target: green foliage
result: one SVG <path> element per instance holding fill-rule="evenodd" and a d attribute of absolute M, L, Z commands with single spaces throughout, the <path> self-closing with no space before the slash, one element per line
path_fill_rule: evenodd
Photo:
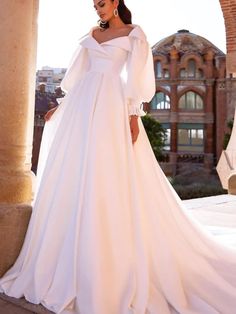
<path fill-rule="evenodd" d="M 234 120 L 235 119 L 232 119 L 228 121 L 227 124 L 228 128 L 232 131 Z"/>
<path fill-rule="evenodd" d="M 186 185 L 175 185 L 173 186 L 175 190 L 179 196 L 182 200 L 187 199 L 199 198 L 223 194 L 227 194 L 227 191 L 222 188 L 221 186 L 212 184 L 194 183 L 196 184 Z"/>
<path fill-rule="evenodd" d="M 161 160 L 163 156 L 162 152 L 164 147 L 164 143 L 166 134 L 165 130 L 159 122 L 149 114 L 145 114 L 147 115 L 141 117 L 144 127 L 148 137 L 154 153 L 157 160 Z"/>
<path fill-rule="evenodd" d="M 231 134 L 229 133 L 227 133 L 224 135 L 223 146 L 224 151 L 226 149 L 229 142 L 229 141 Z"/>
<path fill-rule="evenodd" d="M 204 197 L 218 195 L 227 193 L 227 191 L 222 188 L 220 181 L 217 175 L 213 174 L 207 174 L 203 169 L 197 169 L 187 171 L 183 174 L 176 175 L 170 182 L 181 199 L 188 199 Z"/>
<path fill-rule="evenodd" d="M 225 150 L 228 144 L 231 134 L 233 126 L 234 120 L 235 119 L 232 119 L 228 121 L 227 124 L 228 129 L 229 127 L 230 133 L 225 133 L 224 138 L 223 145 L 223 149 Z"/>

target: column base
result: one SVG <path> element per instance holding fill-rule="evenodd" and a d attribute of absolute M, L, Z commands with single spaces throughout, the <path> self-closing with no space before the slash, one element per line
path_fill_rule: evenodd
<path fill-rule="evenodd" d="M 0 204 L 0 257 L 0 277 L 13 265 L 20 252 L 21 248 L 23 244 L 28 225 L 30 218 L 32 210 L 31 206 L 27 204 L 20 204 L 10 205 Z"/>
<path fill-rule="evenodd" d="M 214 158 L 213 154 L 209 153 L 210 154 L 204 154 L 204 167 L 206 171 L 209 171 L 209 174 L 211 172 L 214 166 Z"/>
<path fill-rule="evenodd" d="M 170 152 L 169 155 L 169 167 L 171 167 L 172 173 L 172 177 L 176 176 L 177 170 L 177 153 Z"/>
<path fill-rule="evenodd" d="M 236 195 L 236 174 L 234 173 L 235 174 L 231 174 L 228 180 L 228 194 L 235 195 Z"/>

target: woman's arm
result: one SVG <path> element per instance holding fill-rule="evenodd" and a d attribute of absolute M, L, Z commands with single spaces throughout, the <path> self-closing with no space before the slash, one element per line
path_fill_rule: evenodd
<path fill-rule="evenodd" d="M 136 115 L 130 115 L 130 128 L 132 140 L 132 143 L 135 143 L 138 137 L 139 133 L 138 116 Z"/>
<path fill-rule="evenodd" d="M 132 32 L 132 36 L 131 41 L 132 48 L 128 56 L 127 65 L 127 78 L 125 90 L 125 94 L 128 108 L 128 113 L 130 117 L 130 126 L 132 139 L 133 143 L 136 141 L 139 133 L 138 117 L 142 117 L 146 114 L 142 108 L 142 102 L 149 102 L 155 94 L 155 79 L 153 62 L 153 58 L 151 48 L 148 43 L 145 35 L 140 27 L 136 27 L 135 32 Z"/>

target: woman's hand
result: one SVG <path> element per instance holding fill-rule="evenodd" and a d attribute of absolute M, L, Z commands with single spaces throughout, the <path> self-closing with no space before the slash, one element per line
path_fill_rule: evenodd
<path fill-rule="evenodd" d="M 45 116 L 44 114 L 44 119 L 45 121 L 49 121 L 53 113 L 56 111 L 57 107 L 55 107 L 46 112 Z"/>
<path fill-rule="evenodd" d="M 139 132 L 138 118 L 139 117 L 135 115 L 131 115 L 130 122 L 130 128 L 131 132 L 132 142 L 133 143 L 137 140 Z"/>

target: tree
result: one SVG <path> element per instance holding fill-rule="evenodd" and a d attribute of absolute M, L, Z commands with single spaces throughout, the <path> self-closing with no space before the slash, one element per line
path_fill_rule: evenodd
<path fill-rule="evenodd" d="M 158 121 L 150 115 L 148 114 L 147 114 L 141 118 L 146 132 L 151 145 L 154 153 L 157 160 L 161 160 L 163 156 L 163 149 L 165 144 L 166 132 L 164 128 L 162 126 L 159 121 Z"/>

